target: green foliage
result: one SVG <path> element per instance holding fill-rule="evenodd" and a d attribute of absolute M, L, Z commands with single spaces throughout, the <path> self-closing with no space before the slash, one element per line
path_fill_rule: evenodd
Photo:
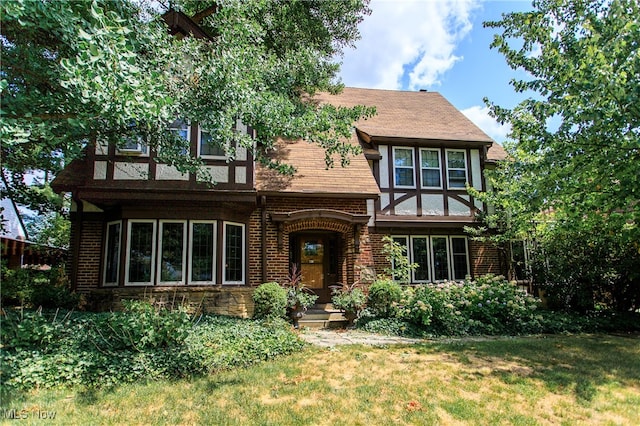
<path fill-rule="evenodd" d="M 287 308 L 295 310 L 300 309 L 305 310 L 316 302 L 318 296 L 311 291 L 302 281 L 302 272 L 298 270 L 297 264 L 294 264 L 291 269 L 287 280 L 283 285 L 286 291 L 287 297 Z"/>
<path fill-rule="evenodd" d="M 258 0 L 214 2 L 210 1 L 175 0 L 170 6 L 189 15 L 209 37 L 200 39 L 171 37 L 161 15 L 168 11 L 164 2 L 153 2 L 97 0 L 87 3 L 72 0 L 44 1 L 16 0 L 0 3 L 0 31 L 3 38 L 0 88 L 3 118 L 0 127 L 3 164 L 12 198 L 35 209 L 50 207 L 45 196 L 22 184 L 22 176 L 31 169 L 56 173 L 78 155 L 87 144 L 99 140 L 121 145 L 129 138 L 143 137 L 150 148 L 155 149 L 162 161 L 175 166 L 181 171 L 203 172 L 202 163 L 196 156 L 184 155 L 185 142 L 165 130 L 177 117 L 199 124 L 211 134 L 213 144 L 225 149 L 230 158 L 235 158 L 235 147 L 244 147 L 254 152 L 258 160 L 276 169 L 291 172 L 290 167 L 266 158 L 278 137 L 308 140 L 325 148 L 327 165 L 331 167 L 336 159 L 344 166 L 359 148 L 343 140 L 351 134 L 351 123 L 374 112 L 366 107 L 342 108 L 318 105 L 308 97 L 320 91 L 337 92 L 341 87 L 335 78 L 339 67 L 334 60 L 345 46 L 351 46 L 359 37 L 357 25 L 369 11 L 367 1 L 325 2 Z M 238 118 L 256 130 L 257 140 L 232 129 Z"/>
<path fill-rule="evenodd" d="M 365 307 L 367 302 L 367 297 L 363 290 L 355 283 L 349 286 L 344 284 L 340 287 L 336 288 L 332 291 L 332 297 L 331 299 L 333 307 L 344 312 L 348 319 L 353 318 L 355 319 Z"/>
<path fill-rule="evenodd" d="M 405 287 L 396 312 L 392 319 L 408 322 L 426 334 L 434 335 L 499 334 L 517 334 L 541 331 L 541 318 L 538 313 L 538 300 L 530 296 L 514 284 L 507 281 L 502 277 L 487 275 L 474 281 L 460 282 L 447 282 Z"/>
<path fill-rule="evenodd" d="M 264 283 L 257 287 L 253 293 L 254 309 L 254 317 L 259 319 L 272 318 L 283 318 L 286 316 L 287 300 L 287 291 L 276 282 L 270 282 L 268 283 Z"/>
<path fill-rule="evenodd" d="M 406 252 L 407 248 L 392 239 L 389 235 L 385 235 L 382 240 L 384 244 L 383 247 L 382 252 L 389 263 L 389 267 L 384 270 L 386 277 L 390 277 L 402 284 L 407 284 L 411 282 L 412 272 L 419 266 L 416 264 L 411 264 Z"/>
<path fill-rule="evenodd" d="M 2 266 L 2 306 L 20 306 L 34 308 L 40 307 L 47 308 L 58 308 L 71 309 L 76 308 L 81 301 L 80 296 L 70 290 L 70 284 L 63 267 L 55 267 L 48 271 L 27 268 L 16 270 L 10 270 Z"/>
<path fill-rule="evenodd" d="M 367 307 L 374 315 L 380 318 L 387 318 L 393 315 L 397 309 L 397 307 L 401 300 L 403 295 L 403 291 L 400 284 L 390 279 L 379 278 L 370 285 L 368 295 Z"/>
<path fill-rule="evenodd" d="M 165 309 L 156 310 L 145 302 L 128 303 L 128 311 L 99 314 L 82 313 L 54 314 L 43 312 L 6 311 L 3 318 L 0 372 L 3 378 L 3 393 L 40 387 L 79 386 L 103 388 L 131 382 L 186 377 L 248 365 L 300 350 L 304 345 L 283 320 L 272 320 L 265 322 L 222 317 L 201 316 L 196 323 L 182 309 L 172 312 Z"/>
<path fill-rule="evenodd" d="M 618 310 L 638 309 L 638 267 L 638 242 L 640 238 L 640 173 L 640 93 L 637 89 L 639 73 L 640 5 L 636 0 L 535 1 L 533 11 L 505 14 L 500 21 L 485 23 L 489 28 L 501 28 L 502 33 L 495 35 L 492 46 L 500 51 L 512 68 L 524 71 L 529 75 L 512 83 L 516 92 L 532 94 L 511 110 L 489 103 L 493 116 L 511 126 L 510 142 L 504 145 L 511 157 L 488 175 L 496 191 L 481 198 L 495 206 L 497 214 L 486 217 L 487 227 L 498 226 L 506 241 L 510 238 L 529 239 L 538 245 L 538 266 L 549 261 L 549 267 L 538 267 L 536 279 L 546 285 L 560 306 L 585 310 L 599 302 Z"/>

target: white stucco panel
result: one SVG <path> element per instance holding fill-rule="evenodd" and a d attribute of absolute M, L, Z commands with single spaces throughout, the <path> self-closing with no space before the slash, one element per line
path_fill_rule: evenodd
<path fill-rule="evenodd" d="M 422 211 L 423 215 L 432 216 L 440 216 L 444 215 L 444 199 L 443 195 L 439 194 L 422 194 Z"/>
<path fill-rule="evenodd" d="M 396 205 L 394 209 L 396 215 L 413 215 L 413 216 L 417 215 L 417 197 L 412 197 Z"/>
<path fill-rule="evenodd" d="M 471 176 L 471 182 L 473 187 L 479 190 L 483 189 L 482 188 L 482 175 L 481 170 L 479 150 L 474 149 L 470 150 L 471 171 L 472 175 Z"/>
<path fill-rule="evenodd" d="M 380 188 L 389 188 L 389 181 L 388 158 L 388 146 L 384 145 L 379 146 L 379 150 L 381 157 L 379 162 L 380 182 Z"/>
<path fill-rule="evenodd" d="M 243 166 L 237 166 L 235 170 L 235 183 L 238 184 L 246 184 L 247 182 L 247 168 Z"/>
<path fill-rule="evenodd" d="M 229 183 L 229 166 L 206 166 L 214 182 L 219 183 Z"/>
<path fill-rule="evenodd" d="M 116 162 L 114 165 L 114 180 L 147 180 L 149 173 L 149 163 Z"/>
<path fill-rule="evenodd" d="M 380 198 L 381 210 L 383 210 L 388 207 L 390 203 L 390 199 L 389 194 L 384 193 L 380 195 Z M 388 211 L 386 214 L 390 214 Z"/>
<path fill-rule="evenodd" d="M 95 161 L 94 164 L 94 172 L 93 179 L 96 180 L 105 180 L 107 176 L 107 162 L 105 161 Z"/>
<path fill-rule="evenodd" d="M 448 198 L 449 214 L 451 216 L 468 216 L 472 213 L 469 207 L 455 199 L 451 197 Z"/>
<path fill-rule="evenodd" d="M 185 181 L 189 180 L 189 175 L 186 173 L 182 173 L 173 166 L 168 165 L 164 164 L 157 164 L 156 169 L 156 180 L 178 180 Z"/>

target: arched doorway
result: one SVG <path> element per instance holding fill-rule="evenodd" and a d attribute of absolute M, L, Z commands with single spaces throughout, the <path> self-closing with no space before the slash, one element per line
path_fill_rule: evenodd
<path fill-rule="evenodd" d="M 295 264 L 302 277 L 302 281 L 304 285 L 318 295 L 318 303 L 330 303 L 332 287 L 341 281 L 341 265 L 343 257 L 343 247 L 341 235 L 336 232 L 313 230 L 305 230 L 290 234 L 290 253 L 291 265 Z"/>

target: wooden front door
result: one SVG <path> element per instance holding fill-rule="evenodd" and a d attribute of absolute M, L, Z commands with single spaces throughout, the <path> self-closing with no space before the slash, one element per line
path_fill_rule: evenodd
<path fill-rule="evenodd" d="M 321 234 L 301 234 L 296 237 L 296 246 L 295 260 L 300 266 L 303 284 L 319 296 L 317 303 L 326 303 L 330 302 L 331 294 L 331 290 L 330 286 L 335 285 L 336 277 L 335 271 L 336 255 L 336 238 L 329 234 Z"/>

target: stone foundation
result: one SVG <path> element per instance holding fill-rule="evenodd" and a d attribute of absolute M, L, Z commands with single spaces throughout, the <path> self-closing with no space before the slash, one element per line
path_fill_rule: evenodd
<path fill-rule="evenodd" d="M 254 306 L 252 295 L 255 288 L 245 287 L 200 286 L 202 287 L 126 287 L 95 289 L 89 293 L 88 309 L 99 311 L 118 311 L 123 309 L 122 300 L 146 300 L 156 306 L 170 308 L 181 306 L 186 306 L 190 312 L 195 313 L 199 312 L 209 314 L 223 315 L 244 318 L 249 318 L 253 316 Z"/>

